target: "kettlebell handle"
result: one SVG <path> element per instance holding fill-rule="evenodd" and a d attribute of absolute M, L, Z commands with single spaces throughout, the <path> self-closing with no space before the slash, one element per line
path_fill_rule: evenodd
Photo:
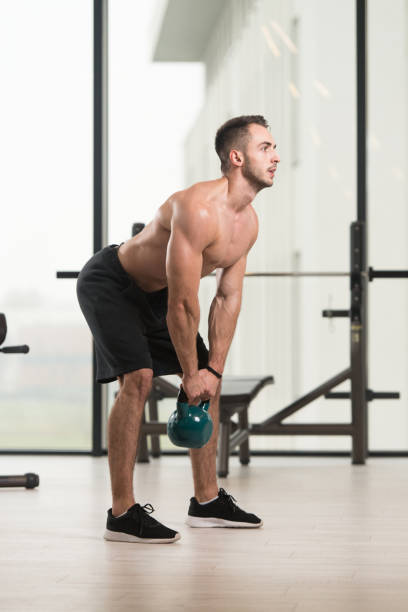
<path fill-rule="evenodd" d="M 179 394 L 178 392 L 177 402 L 184 403 L 188 404 L 188 398 L 182 386 L 183 385 L 180 385 Z M 208 411 L 209 406 L 209 402 L 208 400 L 206 401 L 202 400 L 198 406 L 207 411 Z"/>

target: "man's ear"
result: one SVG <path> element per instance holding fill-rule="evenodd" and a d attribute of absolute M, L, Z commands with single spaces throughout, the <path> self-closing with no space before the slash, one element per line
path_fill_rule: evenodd
<path fill-rule="evenodd" d="M 229 159 L 230 158 L 231 165 L 238 166 L 242 166 L 244 161 L 243 154 L 238 150 L 234 149 L 230 151 Z"/>

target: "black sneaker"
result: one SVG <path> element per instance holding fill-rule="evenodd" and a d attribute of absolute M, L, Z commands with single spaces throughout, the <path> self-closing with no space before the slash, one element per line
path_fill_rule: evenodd
<path fill-rule="evenodd" d="M 146 543 L 169 543 L 177 541 L 181 537 L 179 533 L 166 527 L 149 515 L 155 510 L 150 503 L 143 506 L 139 504 L 134 504 L 123 516 L 117 517 L 113 517 L 111 507 L 108 511 L 107 523 L 104 538 L 111 541 Z"/>
<path fill-rule="evenodd" d="M 186 522 L 190 527 L 223 527 L 246 528 L 257 528 L 263 526 L 263 521 L 255 515 L 247 513 L 236 505 L 236 500 L 222 488 L 219 488 L 218 498 L 212 502 L 204 505 L 200 505 L 196 498 L 192 497 L 190 501 L 190 505 Z"/>

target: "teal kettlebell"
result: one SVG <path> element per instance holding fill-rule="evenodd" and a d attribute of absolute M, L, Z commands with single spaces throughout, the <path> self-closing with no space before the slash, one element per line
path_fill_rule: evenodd
<path fill-rule="evenodd" d="M 192 448 L 201 448 L 208 442 L 211 437 L 213 429 L 213 423 L 210 414 L 208 413 L 209 405 L 209 401 L 203 401 L 197 406 L 188 404 L 188 399 L 184 390 L 181 385 L 177 399 L 177 408 L 171 415 L 168 421 L 167 428 L 167 433 L 172 443 L 177 446 Z"/>

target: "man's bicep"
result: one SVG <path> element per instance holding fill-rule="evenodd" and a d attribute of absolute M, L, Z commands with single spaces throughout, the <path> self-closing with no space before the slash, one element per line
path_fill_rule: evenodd
<path fill-rule="evenodd" d="M 247 255 L 243 255 L 240 259 L 231 266 L 223 269 L 217 269 L 216 275 L 217 279 L 217 296 L 224 298 L 229 298 L 236 297 L 240 299 L 242 292 L 243 283 L 246 267 Z"/>
<path fill-rule="evenodd" d="M 184 231 L 179 227 L 175 226 L 172 230 L 169 242 L 167 247 L 166 264 L 166 271 L 168 286 L 169 302 L 182 302 L 197 297 L 202 268 L 203 258 L 201 249 L 193 245 L 191 239 L 185 235 Z"/>
<path fill-rule="evenodd" d="M 252 209 L 254 216 L 255 223 L 253 229 L 251 241 L 246 251 L 239 260 L 227 268 L 216 270 L 217 290 L 217 296 L 225 298 L 231 298 L 235 296 L 241 299 L 243 284 L 243 280 L 245 275 L 248 253 L 257 239 L 258 231 L 258 220 L 255 211 Z"/>

